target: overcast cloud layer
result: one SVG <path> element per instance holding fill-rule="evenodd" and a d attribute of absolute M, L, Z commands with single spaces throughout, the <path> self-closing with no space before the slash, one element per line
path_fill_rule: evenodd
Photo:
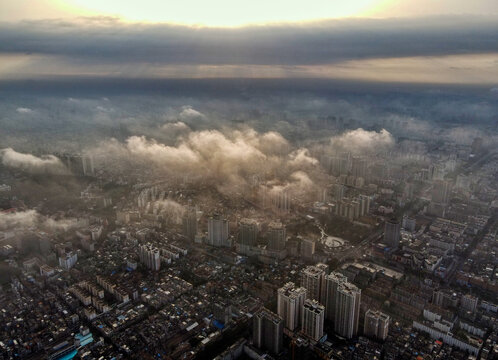
<path fill-rule="evenodd" d="M 112 64 L 135 63 L 197 65 L 250 65 L 309 65 L 326 64 L 348 60 L 359 60 L 369 58 L 385 58 L 498 52 L 498 19 L 494 16 L 449 16 L 409 19 L 364 19 L 332 20 L 314 23 L 253 26 L 238 28 L 202 28 L 157 24 L 126 24 L 111 18 L 86 18 L 76 22 L 68 22 L 60 20 L 30 21 L 0 24 L 0 54 L 26 54 L 53 55 L 71 59 L 76 64 Z"/>

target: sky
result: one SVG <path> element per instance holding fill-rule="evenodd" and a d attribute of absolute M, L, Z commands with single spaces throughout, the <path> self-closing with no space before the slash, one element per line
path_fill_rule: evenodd
<path fill-rule="evenodd" d="M 96 0 L 1 0 L 0 5 L 0 80 L 52 79 L 85 77 L 138 79 L 205 78 L 316 78 L 376 82 L 487 85 L 491 87 L 498 85 L 498 0 L 351 0 L 347 1 L 329 0 L 288 1 L 192 0 L 175 1 L 145 0 L 140 1 Z"/>
<path fill-rule="evenodd" d="M 406 17 L 436 15 L 486 15 L 498 13 L 498 3 L 494 0 L 371 0 L 309 0 L 305 2 L 301 0 L 272 1 L 264 0 L 212 0 L 208 1 L 194 0 L 173 1 L 169 0 L 144 0 L 140 1 L 106 0 L 3 0 L 1 6 L 3 10 L 0 14 L 0 21 L 11 21 L 56 18 L 71 18 L 81 16 L 108 16 L 122 18 L 124 21 L 166 23 L 186 25 L 223 26 L 241 26 L 251 24 L 261 24 L 285 22 L 311 21 L 334 18 L 357 17 Z"/>

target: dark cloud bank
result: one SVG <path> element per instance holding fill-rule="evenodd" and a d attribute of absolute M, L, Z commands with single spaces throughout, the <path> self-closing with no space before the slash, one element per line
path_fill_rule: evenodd
<path fill-rule="evenodd" d="M 448 16 L 408 19 L 359 19 L 331 20 L 312 23 L 259 26 L 250 26 L 239 28 L 210 28 L 152 24 L 125 24 L 111 18 L 85 18 L 73 23 L 60 20 L 30 21 L 0 24 L 0 53 L 24 53 L 62 56 L 81 64 L 94 63 L 133 63 L 145 62 L 157 64 L 202 64 L 307 65 L 324 64 L 356 59 L 482 53 L 498 52 L 498 22 L 496 16 Z"/>

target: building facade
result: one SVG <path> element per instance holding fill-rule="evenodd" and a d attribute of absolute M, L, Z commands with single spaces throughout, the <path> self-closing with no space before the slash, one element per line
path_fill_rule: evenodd
<path fill-rule="evenodd" d="M 160 260 L 160 251 L 156 248 L 150 244 L 143 244 L 145 245 L 140 245 L 139 250 L 139 254 L 140 262 L 146 266 L 149 269 L 156 271 L 160 270 L 161 261 Z"/>
<path fill-rule="evenodd" d="M 325 276 L 326 295 L 325 296 L 326 318 L 334 324 L 335 320 L 335 315 L 337 296 L 337 291 L 339 286 L 343 283 L 348 281 L 347 277 L 341 273 L 337 272 L 333 272 Z"/>
<path fill-rule="evenodd" d="M 322 304 L 325 296 L 325 277 L 328 272 L 328 266 L 320 263 L 313 266 L 308 266 L 302 270 L 300 278 L 301 282 L 301 287 L 304 287 L 307 291 L 307 298 L 310 299 L 319 301 Z"/>
<path fill-rule="evenodd" d="M 319 303 L 315 300 L 307 299 L 304 304 L 303 309 L 303 319 L 302 332 L 309 338 L 315 341 L 319 341 L 323 336 L 323 331 L 325 315 L 325 307 Z"/>
<path fill-rule="evenodd" d="M 361 295 L 361 290 L 351 283 L 345 282 L 338 286 L 337 291 L 337 295 L 334 326 L 334 329 L 336 333 L 348 339 L 349 339 L 357 335 L 358 329 Z"/>
<path fill-rule="evenodd" d="M 303 308 L 306 297 L 306 289 L 302 287 L 296 287 L 294 283 L 290 282 L 278 290 L 277 314 L 284 320 L 284 324 L 287 329 L 293 331 L 301 325 Z"/>
<path fill-rule="evenodd" d="M 185 213 L 182 219 L 183 233 L 183 235 L 189 239 L 189 240 L 194 241 L 197 233 L 197 218 L 196 211 L 194 207 L 189 207 Z"/>
<path fill-rule="evenodd" d="M 286 228 L 282 223 L 278 222 L 271 222 L 268 226 L 267 236 L 268 240 L 268 246 L 269 250 L 276 251 L 280 251 L 285 249 L 286 241 Z"/>
<path fill-rule="evenodd" d="M 387 314 L 369 309 L 365 314 L 364 325 L 364 335 L 369 337 L 374 338 L 381 340 L 385 340 L 387 338 L 389 326 L 390 318 Z"/>
<path fill-rule="evenodd" d="M 394 219 L 390 219 L 385 222 L 384 237 L 384 243 L 390 247 L 395 249 L 398 248 L 401 235 L 400 236 L 401 225 L 399 221 L 397 219 L 393 218 Z"/>
<path fill-rule="evenodd" d="M 245 246 L 252 247 L 257 245 L 258 225 L 256 221 L 252 219 L 245 218 L 240 220 L 239 225 L 239 236 L 238 241 L 241 246 Z"/>
<path fill-rule="evenodd" d="M 228 247 L 229 245 L 228 239 L 229 235 L 229 224 L 228 220 L 223 218 L 219 215 L 216 214 L 208 219 L 208 244 L 212 246 L 219 247 Z"/>
<path fill-rule="evenodd" d="M 279 354 L 282 350 L 283 346 L 283 332 L 284 322 L 278 315 L 266 309 L 262 309 L 253 316 L 253 342 L 254 346 L 260 349 L 269 351 L 275 354 Z"/>

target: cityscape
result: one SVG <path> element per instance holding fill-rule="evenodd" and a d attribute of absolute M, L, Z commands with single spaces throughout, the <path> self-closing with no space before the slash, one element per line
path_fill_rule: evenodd
<path fill-rule="evenodd" d="M 143 7 L 111 1 L 6 1 L 0 8 L 0 118 L 0 359 L 100 360 L 137 359 L 195 360 L 299 359 L 498 359 L 498 2 L 478 0 L 471 6 L 460 0 L 445 0 L 423 11 L 411 0 L 381 6 L 382 1 L 351 1 L 350 6 L 313 0 L 308 4 L 289 2 L 287 10 L 255 2 L 198 2 L 176 5 L 144 0 Z"/>

